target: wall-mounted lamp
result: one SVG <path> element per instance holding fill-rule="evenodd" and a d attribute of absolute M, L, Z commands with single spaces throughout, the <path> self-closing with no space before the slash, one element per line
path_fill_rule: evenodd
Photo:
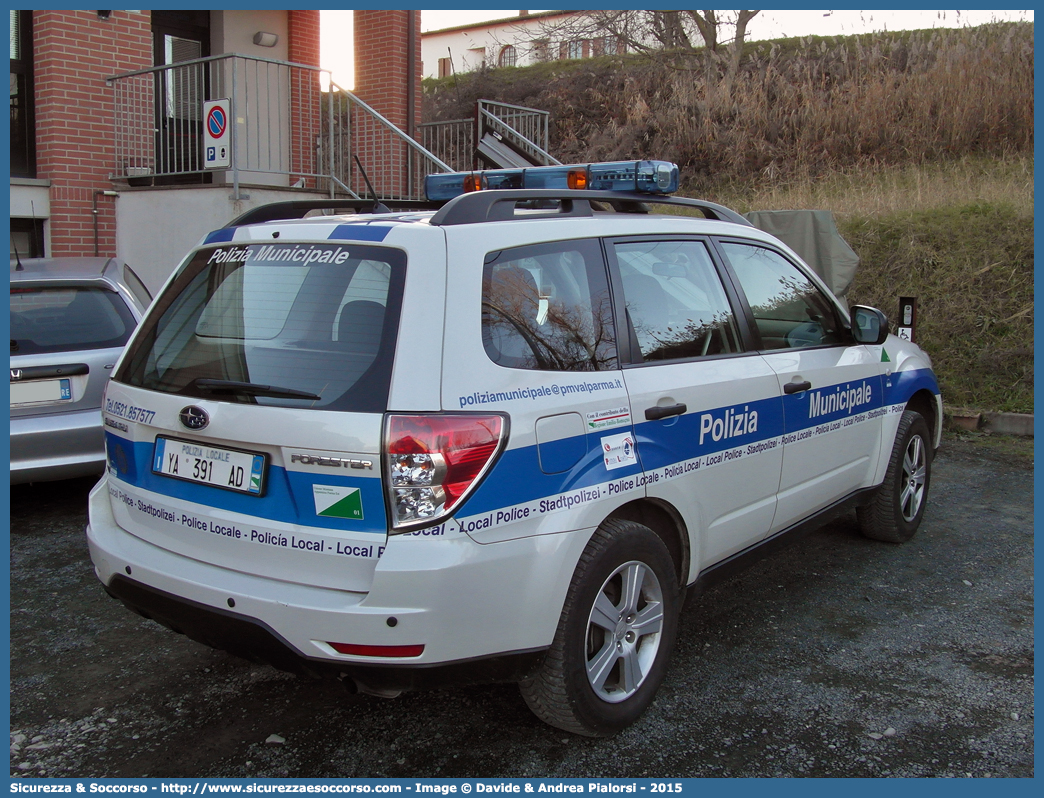
<path fill-rule="evenodd" d="M 112 14 L 112 10 L 97 10 L 97 14 L 100 20 L 108 20 Z"/>
<path fill-rule="evenodd" d="M 266 47 L 273 47 L 278 43 L 279 35 L 272 33 L 259 31 L 254 34 L 253 41 L 255 45 Z"/>

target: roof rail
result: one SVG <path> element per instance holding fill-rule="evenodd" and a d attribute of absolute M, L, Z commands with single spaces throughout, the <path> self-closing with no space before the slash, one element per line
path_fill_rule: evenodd
<path fill-rule="evenodd" d="M 649 213 L 649 205 L 666 205 L 691 208 L 702 212 L 705 218 L 752 227 L 751 222 L 738 213 L 724 206 L 706 201 L 680 197 L 601 191 L 544 189 L 519 189 L 515 190 L 486 190 L 463 194 L 447 201 L 429 222 L 434 226 L 445 226 L 507 220 L 519 218 L 585 217 L 593 215 L 592 201 L 620 213 Z M 530 202 L 532 206 L 524 217 L 515 217 L 515 205 L 520 202 Z M 560 201 L 557 206 L 548 207 L 548 201 Z"/>
<path fill-rule="evenodd" d="M 224 226 L 228 228 L 279 220 L 301 219 L 312 210 L 346 210 L 356 214 L 393 211 L 434 210 L 439 204 L 421 200 L 384 200 L 385 211 L 376 211 L 374 199 L 345 198 L 340 199 L 294 200 L 276 202 L 262 205 L 247 211 Z"/>

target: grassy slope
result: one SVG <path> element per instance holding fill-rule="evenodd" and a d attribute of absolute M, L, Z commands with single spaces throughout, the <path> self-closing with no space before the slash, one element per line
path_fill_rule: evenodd
<path fill-rule="evenodd" d="M 950 164 L 849 171 L 823 180 L 802 180 L 752 190 L 727 192 L 710 198 L 741 209 L 825 208 L 834 212 L 841 233 L 861 257 L 861 266 L 849 295 L 850 302 L 878 306 L 894 319 L 900 295 L 919 297 L 919 341 L 933 359 L 946 403 L 954 407 L 1033 413 L 1033 324 L 1034 318 L 1033 161 L 1030 157 L 964 159 Z"/>
<path fill-rule="evenodd" d="M 1033 412 L 1033 221 L 1008 204 L 975 203 L 847 221 L 841 225 L 842 233 L 861 257 L 861 266 L 849 295 L 854 302 L 879 306 L 895 318 L 898 295 L 919 297 L 918 341 L 932 357 L 947 405 L 1016 412 Z"/>
<path fill-rule="evenodd" d="M 552 111 L 552 151 L 571 161 L 662 156 L 683 164 L 683 193 L 717 201 L 741 210 L 800 208 L 830 209 L 863 263 L 848 297 L 853 303 L 872 304 L 894 317 L 900 296 L 919 296 L 919 342 L 933 358 L 947 404 L 985 410 L 1033 412 L 1033 207 L 1032 26 L 988 26 L 978 29 L 825 40 L 807 38 L 758 45 L 733 96 L 709 95 L 682 70 L 673 75 L 635 57 L 552 63 L 524 69 L 496 70 L 442 84 L 426 83 L 426 119 L 468 116 L 476 97 L 490 97 Z"/>

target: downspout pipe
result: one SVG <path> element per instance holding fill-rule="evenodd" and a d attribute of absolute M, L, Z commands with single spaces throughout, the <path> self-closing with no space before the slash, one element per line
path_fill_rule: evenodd
<path fill-rule="evenodd" d="M 416 140 L 416 76 L 417 58 L 416 54 L 417 36 L 416 31 L 418 10 L 408 10 L 408 52 L 407 65 L 408 69 L 407 78 L 407 133 L 409 137 Z"/>
<path fill-rule="evenodd" d="M 100 256 L 99 248 L 98 196 L 115 197 L 119 197 L 118 192 L 113 190 L 97 190 L 93 192 L 92 203 L 93 228 L 94 236 L 94 256 Z"/>

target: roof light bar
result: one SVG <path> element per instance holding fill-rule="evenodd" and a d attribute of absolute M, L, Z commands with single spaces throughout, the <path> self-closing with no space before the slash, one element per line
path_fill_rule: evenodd
<path fill-rule="evenodd" d="M 639 160 L 559 166 L 536 167 L 435 174 L 426 176 L 425 189 L 428 201 L 446 201 L 467 192 L 481 190 L 516 189 L 556 189 L 587 190 L 666 195 L 678 191 L 679 170 L 677 165 L 666 161 Z"/>

